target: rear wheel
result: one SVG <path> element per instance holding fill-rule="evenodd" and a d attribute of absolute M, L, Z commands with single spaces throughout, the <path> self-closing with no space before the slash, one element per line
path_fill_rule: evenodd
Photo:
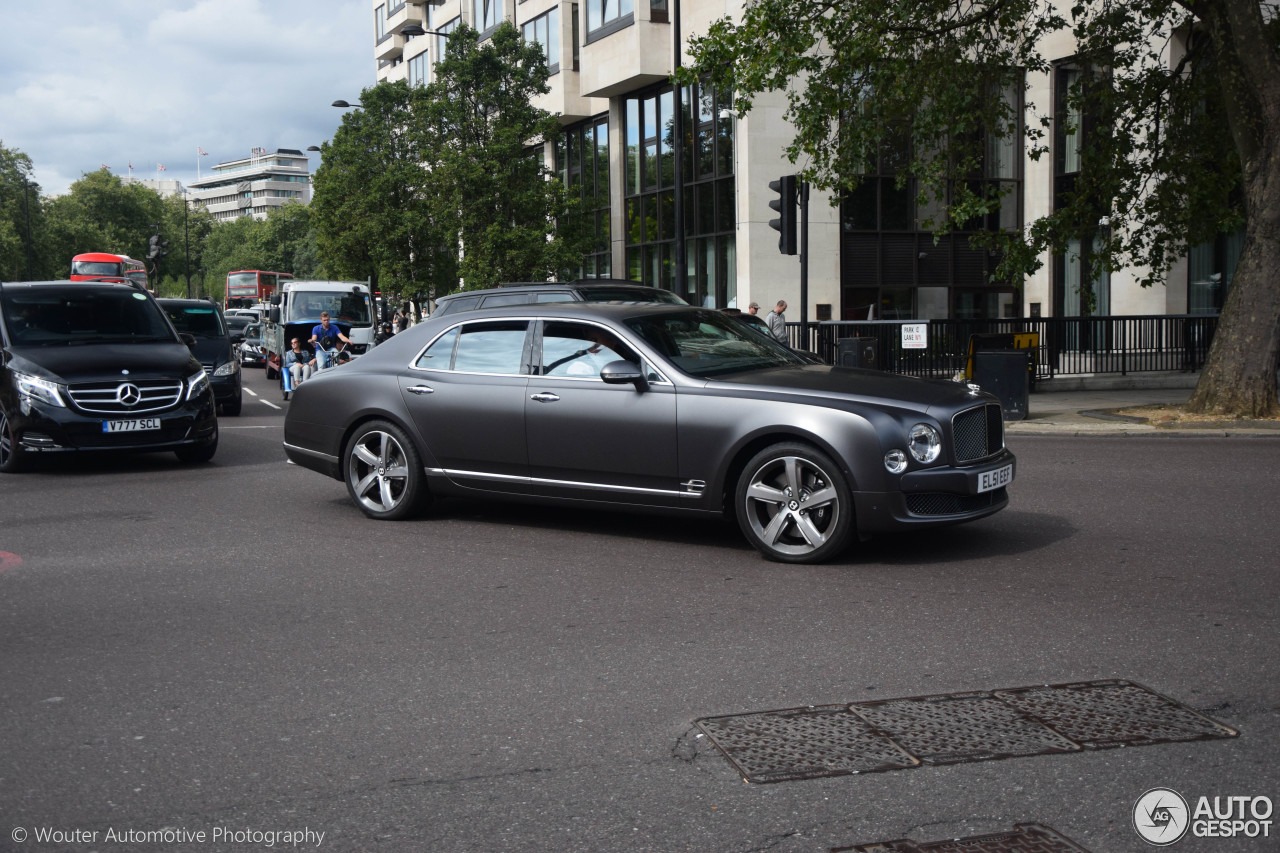
<path fill-rule="evenodd" d="M 408 436 L 397 426 L 387 421 L 372 421 L 360 427 L 350 440 L 344 452 L 345 478 L 350 496 L 369 517 L 382 520 L 401 520 L 414 516 L 429 500 L 426 478 L 419 455 Z"/>
<path fill-rule="evenodd" d="M 0 472 L 7 473 L 16 473 L 26 469 L 27 453 L 20 445 L 11 423 L 5 413 L 0 409 Z"/>
<path fill-rule="evenodd" d="M 831 558 L 846 548 L 853 530 L 852 497 L 844 476 L 831 458 L 814 447 L 796 442 L 775 444 L 758 453 L 746 466 L 735 490 L 735 510 L 742 531 L 753 546 L 769 559 L 791 563 L 815 563 Z"/>

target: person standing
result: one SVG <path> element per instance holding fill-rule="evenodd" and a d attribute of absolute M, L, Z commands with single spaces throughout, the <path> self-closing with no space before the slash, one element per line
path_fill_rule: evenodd
<path fill-rule="evenodd" d="M 757 315 L 760 307 L 758 303 L 753 301 L 749 304 L 748 313 L 752 315 Z"/>
<path fill-rule="evenodd" d="M 786 324 L 786 319 L 784 313 L 787 307 L 785 300 L 779 300 L 774 309 L 769 315 L 767 319 L 767 323 L 770 331 L 778 342 L 784 345 L 788 345 L 788 338 Z"/>

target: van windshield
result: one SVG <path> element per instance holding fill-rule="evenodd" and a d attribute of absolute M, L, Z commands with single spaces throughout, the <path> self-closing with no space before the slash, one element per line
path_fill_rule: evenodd
<path fill-rule="evenodd" d="M 300 323 L 304 322 L 319 323 L 323 312 L 328 312 L 333 322 L 348 326 L 368 326 L 372 325 L 370 302 L 369 297 L 364 293 L 309 291 L 295 291 L 290 295 L 290 322 Z"/>
<path fill-rule="evenodd" d="M 172 331 L 156 304 L 145 294 L 132 288 L 105 288 L 81 283 L 63 288 L 6 289 L 0 296 L 0 312 L 11 340 L 17 346 L 47 346 L 98 343 L 146 343 L 175 341 Z"/>

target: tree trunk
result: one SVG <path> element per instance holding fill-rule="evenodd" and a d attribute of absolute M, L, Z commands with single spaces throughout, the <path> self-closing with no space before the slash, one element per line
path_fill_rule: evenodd
<path fill-rule="evenodd" d="M 1254 418 L 1280 416 L 1277 394 L 1277 371 L 1280 354 L 1280 115 L 1280 69 L 1264 31 L 1263 20 L 1256 0 L 1218 0 L 1200 5 L 1217 45 L 1218 67 L 1231 131 L 1242 163 L 1247 225 L 1241 256 L 1206 363 L 1187 408 L 1200 413 Z"/>

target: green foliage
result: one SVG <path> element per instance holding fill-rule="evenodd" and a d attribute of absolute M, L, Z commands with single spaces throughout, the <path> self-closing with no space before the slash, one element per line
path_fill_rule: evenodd
<path fill-rule="evenodd" d="M 1071 38 L 1078 44 L 1077 62 L 1090 70 L 1086 83 L 1068 96 L 1070 110 L 1094 118 L 1088 128 L 1073 128 L 1081 144 L 1081 179 L 1073 192 L 1059 196 L 1057 209 L 1017 230 L 990 234 L 983 242 L 1005 254 L 998 276 L 1017 282 L 1040 265 L 1046 252 L 1062 252 L 1069 240 L 1102 230 L 1106 242 L 1100 261 L 1112 270 L 1125 266 L 1149 269 L 1148 284 L 1160 277 L 1189 244 L 1240 226 L 1240 163 L 1223 118 L 1221 80 L 1209 40 L 1198 40 L 1185 63 L 1169 68 L 1170 32 L 1187 32 L 1196 23 L 1186 4 L 1172 0 L 1137 0 L 1125 3 L 1078 2 L 1071 6 L 1037 0 L 851 0 L 834 4 L 819 0 L 753 0 L 738 21 L 718 20 L 690 49 L 698 64 L 683 76 L 710 73 L 717 84 L 735 90 L 739 112 L 750 110 L 753 97 L 765 91 L 785 91 L 796 136 L 786 151 L 805 179 L 838 198 L 856 187 L 870 157 L 894 145 L 896 133 L 909 135 L 911 156 L 898 173 L 900 185 L 913 179 L 921 201 L 941 197 L 950 180 L 953 194 L 946 222 L 932 223 L 939 234 L 999 208 L 1000 198 L 991 186 L 964 180 L 981 174 L 989 140 L 1020 137 L 1026 154 L 1036 160 L 1051 152 L 1050 103 L 1019 103 L 997 96 L 1002 91 L 1024 92 L 1024 74 L 1051 70 L 1043 45 Z"/>
<path fill-rule="evenodd" d="M 43 232 L 44 217 L 39 194 L 40 187 L 29 179 L 33 164 L 27 154 L 0 144 L 0 280 L 25 280 L 29 278 L 41 278 L 41 262 L 37 240 Z M 32 268 L 28 277 L 28 262 Z"/>

